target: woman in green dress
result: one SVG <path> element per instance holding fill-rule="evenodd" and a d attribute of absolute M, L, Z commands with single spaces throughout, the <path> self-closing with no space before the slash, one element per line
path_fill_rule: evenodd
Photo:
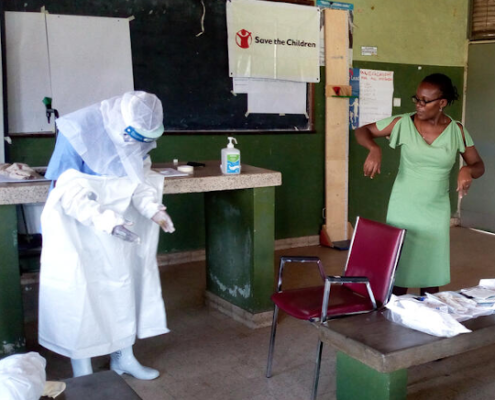
<path fill-rule="evenodd" d="M 355 133 L 358 143 L 368 149 L 369 153 L 364 164 L 364 175 L 372 178 L 380 172 L 381 158 L 381 148 L 375 143 L 374 138 L 390 136 L 390 147 L 395 148 L 400 146 L 401 150 L 399 170 L 392 190 L 387 213 L 387 223 L 408 230 L 396 275 L 394 294 L 401 295 L 406 293 L 408 288 L 421 288 L 421 294 L 438 292 L 440 286 L 450 283 L 450 225 L 449 176 L 459 152 L 462 156 L 465 164 L 459 171 L 457 182 L 457 190 L 461 198 L 467 194 L 473 180 L 483 175 L 484 165 L 467 130 L 460 124 L 444 113 L 444 108 L 458 99 L 457 90 L 448 77 L 442 74 L 434 74 L 426 77 L 420 84 L 412 99 L 416 106 L 416 112 L 392 117 L 358 128 Z"/>

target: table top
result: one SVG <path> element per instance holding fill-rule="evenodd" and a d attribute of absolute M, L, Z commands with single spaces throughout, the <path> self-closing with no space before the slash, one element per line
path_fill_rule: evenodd
<path fill-rule="evenodd" d="M 75 378 L 71 378 L 64 381 L 67 386 L 64 392 L 57 397 L 57 400 L 85 400 L 89 399 L 96 400 L 109 400 L 113 399 L 126 400 L 139 400 L 141 399 L 131 387 L 127 384 L 123 378 L 113 371 L 105 371 Z"/>
<path fill-rule="evenodd" d="M 248 165 L 242 164 L 241 173 L 236 175 L 222 175 L 220 168 L 220 161 L 202 161 L 207 166 L 194 168 L 194 174 L 189 176 L 171 177 L 165 178 L 163 194 L 198 193 L 216 191 L 244 189 L 262 187 L 280 186 L 282 183 L 282 177 L 280 172 L 269 170 Z M 23 181 L 18 183 L 0 183 L 0 205 L 6 205 L 36 203 L 42 203 L 46 201 L 50 182 L 28 182 Z M 152 166 L 153 170 L 159 171 L 164 168 L 176 168 L 172 163 L 157 163 Z"/>
<path fill-rule="evenodd" d="M 495 343 L 495 315 L 480 317 L 462 322 L 472 332 L 458 335 L 451 338 L 440 338 L 408 328 L 392 322 L 385 318 L 383 310 L 370 313 L 357 315 L 329 321 L 325 325 L 319 326 L 321 340 L 326 343 L 382 373 L 387 373 L 432 361 L 490 345 Z"/>

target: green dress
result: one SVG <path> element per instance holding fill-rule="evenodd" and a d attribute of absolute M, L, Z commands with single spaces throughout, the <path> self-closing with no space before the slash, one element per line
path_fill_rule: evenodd
<path fill-rule="evenodd" d="M 402 287 L 431 287 L 444 285 L 450 283 L 450 221 L 451 213 L 449 197 L 449 175 L 459 153 L 466 150 L 461 130 L 456 122 L 452 121 L 430 146 L 417 131 L 412 119 L 413 113 L 383 119 L 376 123 L 378 129 L 383 130 L 396 118 L 401 118 L 394 127 L 390 136 L 390 148 L 401 147 L 400 164 L 398 174 L 394 183 L 388 207 L 387 224 L 407 229 L 405 241 L 396 275 L 395 285 Z M 467 146 L 473 146 L 472 138 L 464 127 L 465 142 Z"/>

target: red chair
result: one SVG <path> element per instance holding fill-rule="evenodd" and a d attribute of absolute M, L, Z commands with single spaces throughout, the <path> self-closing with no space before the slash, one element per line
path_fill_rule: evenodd
<path fill-rule="evenodd" d="M 321 261 L 318 257 L 281 257 L 278 279 L 277 292 L 272 295 L 270 299 L 275 303 L 266 374 L 267 379 L 271 376 L 272 363 L 277 322 L 279 308 L 293 317 L 311 322 L 317 322 L 324 323 L 330 319 L 343 316 L 369 312 L 382 307 L 387 303 L 391 295 L 395 273 L 405 235 L 405 230 L 397 228 L 381 223 L 358 217 L 351 243 L 343 276 L 326 276 Z M 292 262 L 317 264 L 323 283 L 319 286 L 282 291 L 282 277 L 285 264 Z M 317 355 L 312 398 L 316 400 L 323 342 L 318 339 Z"/>

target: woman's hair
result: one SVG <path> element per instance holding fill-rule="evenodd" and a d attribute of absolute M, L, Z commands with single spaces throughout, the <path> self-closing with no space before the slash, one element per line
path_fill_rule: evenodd
<path fill-rule="evenodd" d="M 436 73 L 428 76 L 424 78 L 422 82 L 430 83 L 437 86 L 442 93 L 443 98 L 447 100 L 449 106 L 450 105 L 456 100 L 458 100 L 459 97 L 457 89 L 452 83 L 450 78 L 444 74 L 440 73 Z"/>

